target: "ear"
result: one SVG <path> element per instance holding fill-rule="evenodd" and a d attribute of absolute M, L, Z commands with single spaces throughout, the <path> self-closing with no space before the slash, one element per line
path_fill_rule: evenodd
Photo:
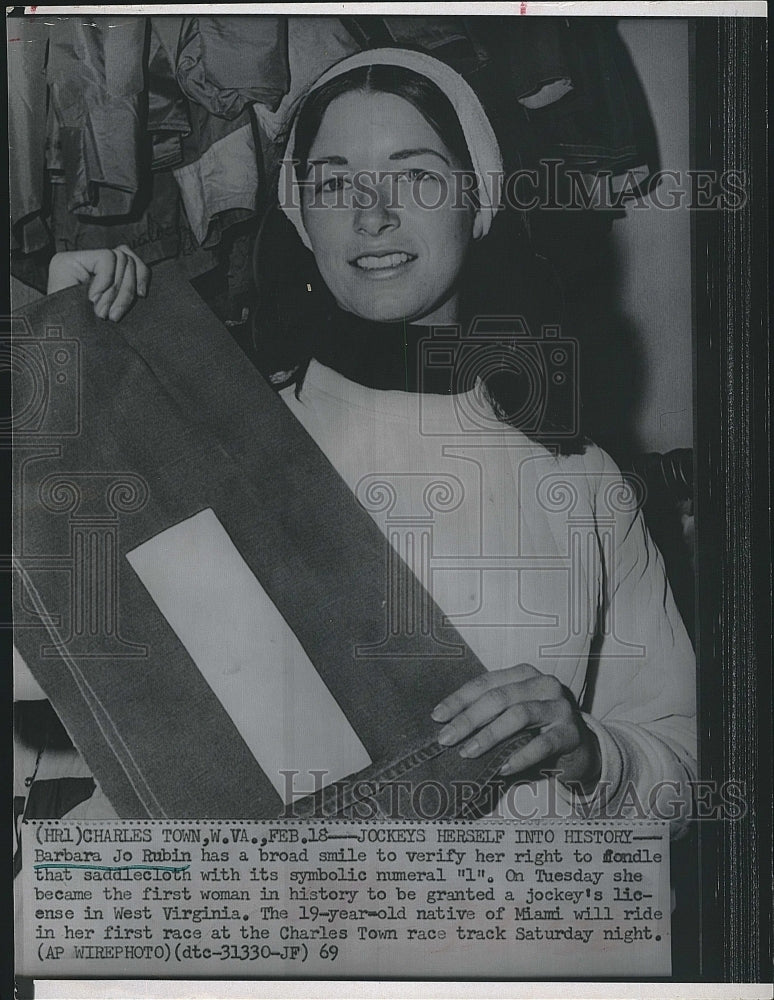
<path fill-rule="evenodd" d="M 484 227 L 481 210 L 477 210 L 474 217 L 474 222 L 472 234 L 474 240 L 478 240 L 482 238 L 484 234 Z"/>

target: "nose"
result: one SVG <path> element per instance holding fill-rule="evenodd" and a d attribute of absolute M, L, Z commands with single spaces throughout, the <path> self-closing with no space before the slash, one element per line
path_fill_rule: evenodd
<path fill-rule="evenodd" d="M 373 187 L 367 199 L 368 203 L 355 208 L 353 224 L 356 231 L 372 238 L 398 228 L 400 224 L 399 216 L 392 202 L 391 193 L 386 182 Z"/>

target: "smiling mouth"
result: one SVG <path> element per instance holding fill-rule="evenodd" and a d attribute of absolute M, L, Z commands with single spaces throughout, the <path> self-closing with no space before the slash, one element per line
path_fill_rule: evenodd
<path fill-rule="evenodd" d="M 379 255 L 362 255 L 349 262 L 351 265 L 361 271 L 374 272 L 387 272 L 396 270 L 415 260 L 417 256 L 403 252 L 393 252 Z"/>

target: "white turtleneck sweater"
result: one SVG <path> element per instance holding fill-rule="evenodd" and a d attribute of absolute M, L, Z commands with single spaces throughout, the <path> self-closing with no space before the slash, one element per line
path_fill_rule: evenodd
<path fill-rule="evenodd" d="M 496 419 L 480 390 L 453 397 L 368 389 L 312 360 L 298 400 L 291 386 L 281 396 L 487 669 L 493 672 L 525 661 L 566 684 L 583 708 L 585 721 L 598 738 L 603 759 L 599 792 L 585 807 L 593 815 L 640 801 L 647 812 L 658 792 L 662 813 L 691 798 L 685 781 L 696 776 L 695 656 L 667 583 L 662 558 L 648 534 L 634 496 L 610 457 L 593 445 L 584 454 L 558 458 L 514 428 Z M 517 790 L 510 803 L 519 817 L 550 809 L 551 793 L 526 786 Z M 557 785 L 554 794 L 567 803 L 570 795 Z M 419 536 L 425 536 L 427 555 L 420 558 Z"/>

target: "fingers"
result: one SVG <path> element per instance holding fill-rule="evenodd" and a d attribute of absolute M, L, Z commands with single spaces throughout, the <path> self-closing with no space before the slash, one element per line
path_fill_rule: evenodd
<path fill-rule="evenodd" d="M 522 663 L 504 670 L 488 672 L 479 676 L 461 687 L 438 704 L 431 713 L 433 719 L 437 722 L 446 722 L 491 690 L 496 688 L 504 683 L 520 681 L 538 675 L 538 671 L 528 663 Z"/>
<path fill-rule="evenodd" d="M 97 286 L 90 289 L 90 297 L 95 304 L 95 314 L 102 319 L 107 319 L 114 302 L 119 293 L 127 264 L 128 257 L 121 246 L 112 251 L 112 269 L 105 273 L 95 276 L 95 283 L 98 279 Z"/>
<path fill-rule="evenodd" d="M 122 245 L 113 250 L 107 249 L 68 251 L 55 254 L 49 264 L 47 295 L 75 285 L 89 284 L 89 299 L 94 304 L 95 314 L 102 319 L 119 320 L 130 309 L 137 296 L 145 298 L 149 289 L 151 271 L 143 261 L 126 246 Z"/>
<path fill-rule="evenodd" d="M 438 735 L 438 743 L 447 746 L 461 743 L 460 756 L 468 758 L 478 757 L 517 733 L 529 728 L 541 729 L 527 744 L 509 756 L 500 773 L 505 775 L 524 770 L 550 757 L 565 757 L 577 750 L 582 741 L 573 701 L 556 677 L 543 674 L 529 664 L 521 664 L 506 670 L 494 671 L 476 678 L 442 701 L 431 714 L 436 721 L 449 720 Z"/>
<path fill-rule="evenodd" d="M 128 312 L 138 295 L 144 298 L 147 294 L 150 278 L 150 269 L 127 246 L 121 246 L 113 250 L 99 251 L 100 256 L 94 270 L 94 276 L 89 292 L 89 298 L 94 303 L 96 315 L 100 318 L 118 321 Z"/>
<path fill-rule="evenodd" d="M 545 721 L 535 717 L 534 710 L 531 717 L 525 714 L 525 706 L 540 702 L 563 701 L 563 689 L 555 677 L 538 674 L 533 677 L 523 681 L 491 688 L 448 723 L 439 735 L 438 740 L 442 745 L 453 745 L 493 720 L 497 720 L 495 727 L 488 726 L 475 736 L 481 746 L 478 752 L 483 752 L 505 737 L 519 731 L 527 725 Z M 464 756 L 474 756 L 478 753 L 462 751 Z"/>
<path fill-rule="evenodd" d="M 132 254 L 136 264 L 137 284 L 137 291 L 139 296 L 143 298 L 147 296 L 149 290 L 152 270 L 136 255 Z"/>
<path fill-rule="evenodd" d="M 538 726 L 551 721 L 546 708 L 549 703 L 531 699 L 511 706 L 462 745 L 459 752 L 461 757 L 472 758 L 479 756 L 504 740 L 530 726 Z"/>
<path fill-rule="evenodd" d="M 117 255 L 113 250 L 105 249 L 96 252 L 92 265 L 93 278 L 89 288 L 88 297 L 95 306 L 95 313 L 103 319 L 107 314 L 107 308 L 104 316 L 99 312 L 103 297 L 111 290 L 115 279 L 117 263 Z"/>
<path fill-rule="evenodd" d="M 94 250 L 62 251 L 55 254 L 49 264 L 47 295 L 75 285 L 88 283 L 99 269 L 108 274 L 108 285 L 112 279 L 113 257 L 111 250 Z"/>
<path fill-rule="evenodd" d="M 530 768 L 549 758 L 558 756 L 569 751 L 563 747 L 566 738 L 571 734 L 557 727 L 543 730 L 528 743 L 510 756 L 500 769 L 499 773 L 505 776 L 525 771 Z"/>
<path fill-rule="evenodd" d="M 118 279 L 119 272 L 117 267 L 116 279 L 114 283 L 118 290 L 108 312 L 108 319 L 115 321 L 121 318 L 133 303 L 137 295 L 136 280 L 136 270 L 135 263 L 132 257 L 126 255 L 124 259 L 124 267 L 120 283 Z"/>

